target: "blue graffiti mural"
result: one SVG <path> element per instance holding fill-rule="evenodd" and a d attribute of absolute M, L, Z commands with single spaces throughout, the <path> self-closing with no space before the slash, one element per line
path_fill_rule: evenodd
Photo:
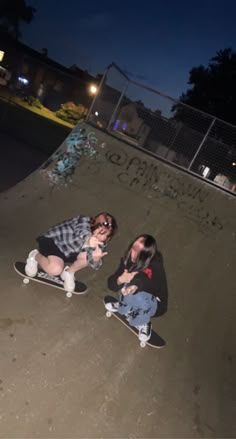
<path fill-rule="evenodd" d="M 65 141 L 66 147 L 65 151 L 61 152 L 61 151 L 56 152 L 51 158 L 45 165 L 43 170 L 40 172 L 47 177 L 51 185 L 63 185 L 65 186 L 73 181 L 73 175 L 76 169 L 79 165 L 80 161 L 82 157 L 94 157 L 97 153 L 96 147 L 97 139 L 94 132 L 89 132 L 87 135 L 85 129 L 79 129 L 79 131 L 75 131 L 70 134 Z M 50 163 L 55 163 L 53 167 L 49 169 L 47 168 L 52 164 Z"/>

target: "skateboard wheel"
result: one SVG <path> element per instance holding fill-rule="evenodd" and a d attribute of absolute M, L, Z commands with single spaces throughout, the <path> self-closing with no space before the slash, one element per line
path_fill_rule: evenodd
<path fill-rule="evenodd" d="M 71 298 L 72 297 L 72 293 L 71 292 L 67 292 L 66 295 L 67 298 Z"/>
<path fill-rule="evenodd" d="M 29 283 L 29 279 L 28 278 L 24 278 L 23 281 L 24 284 L 28 284 Z"/>
<path fill-rule="evenodd" d="M 140 347 L 143 348 L 145 348 L 146 347 L 146 343 L 143 341 L 140 342 Z"/>
<path fill-rule="evenodd" d="M 110 318 L 112 315 L 113 314 L 109 311 L 106 312 L 106 317 Z"/>

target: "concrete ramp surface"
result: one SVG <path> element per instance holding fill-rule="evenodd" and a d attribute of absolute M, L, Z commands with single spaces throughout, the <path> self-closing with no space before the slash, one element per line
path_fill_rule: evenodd
<path fill-rule="evenodd" d="M 89 125 L 81 124 L 87 131 L 96 133 L 98 154 L 94 157 L 84 157 L 67 186 L 51 186 L 45 173 L 56 165 L 54 160 L 44 173 L 37 171 L 12 189 L 0 195 L 0 246 L 1 250 L 0 307 L 0 344 L 1 348 L 0 385 L 0 438 L 236 438 L 235 318 L 236 302 L 235 262 L 236 258 L 235 234 L 236 210 L 234 197 L 152 157 Z M 23 286 L 22 279 L 13 270 L 13 261 L 25 259 L 29 250 L 35 247 L 35 237 L 44 232 L 52 225 L 78 214 L 92 215 L 104 210 L 111 212 L 118 220 L 119 232 L 111 243 L 102 269 L 98 273 L 88 269 L 81 271 L 79 279 L 89 285 L 89 294 L 67 300 L 61 291 L 32 282 Z M 153 321 L 154 328 L 167 342 L 167 347 L 161 350 L 141 349 L 135 337 L 115 319 L 106 319 L 102 299 L 107 292 L 106 280 L 116 267 L 129 242 L 139 233 L 150 233 L 156 237 L 164 257 L 169 289 L 169 307 L 167 315 Z"/>

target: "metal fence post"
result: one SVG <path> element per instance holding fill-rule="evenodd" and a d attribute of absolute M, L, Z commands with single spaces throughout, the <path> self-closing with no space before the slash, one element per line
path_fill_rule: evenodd
<path fill-rule="evenodd" d="M 189 165 L 188 169 L 191 170 L 192 167 L 199 153 L 207 138 L 212 128 L 215 123 L 216 119 L 214 118 L 211 123 L 209 127 L 200 144 L 194 156 Z"/>
<path fill-rule="evenodd" d="M 113 112 L 110 119 L 108 124 L 107 126 L 107 130 L 109 130 L 113 121 L 114 121 L 116 115 L 119 108 L 121 102 L 128 87 L 129 83 L 129 81 L 128 80 L 124 87 L 120 95 L 119 99 Z"/>
<path fill-rule="evenodd" d="M 167 158 L 170 151 L 174 145 L 177 138 L 182 128 L 182 125 L 180 125 L 177 129 L 175 135 L 173 136 L 173 140 L 171 142 L 170 146 L 168 147 L 166 152 L 164 156 L 163 157 L 167 159 L 169 158 Z"/>
<path fill-rule="evenodd" d="M 99 84 L 97 92 L 94 97 L 90 106 L 88 113 L 86 117 L 86 122 L 89 121 L 89 118 L 95 103 L 98 96 L 102 88 L 102 86 L 106 78 L 108 72 L 110 68 L 110 66 L 108 66 L 105 70 L 103 74 L 102 78 Z"/>

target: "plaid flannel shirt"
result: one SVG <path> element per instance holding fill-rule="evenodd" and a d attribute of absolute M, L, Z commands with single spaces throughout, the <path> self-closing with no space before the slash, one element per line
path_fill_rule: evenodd
<path fill-rule="evenodd" d="M 66 257 L 76 253 L 78 255 L 82 251 L 86 251 L 88 264 L 92 269 L 98 270 L 102 265 L 102 258 L 98 262 L 94 262 L 92 255 L 94 248 L 89 247 L 85 244 L 85 240 L 92 235 L 90 224 L 90 217 L 85 216 L 81 215 L 65 221 L 61 223 L 50 228 L 46 234 L 44 234 L 45 237 L 52 238 L 55 244 Z M 106 248 L 106 244 L 103 244 L 101 248 L 103 252 Z"/>

